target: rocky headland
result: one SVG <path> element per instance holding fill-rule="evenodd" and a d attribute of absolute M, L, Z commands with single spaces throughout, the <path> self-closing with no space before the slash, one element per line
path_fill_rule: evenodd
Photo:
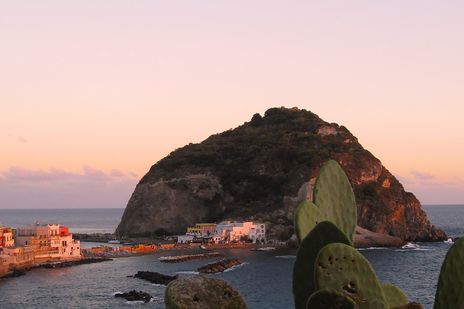
<path fill-rule="evenodd" d="M 120 236 L 141 236 L 185 233 L 186 228 L 198 222 L 217 222 L 224 219 L 252 220 L 266 223 L 268 238 L 287 240 L 292 236 L 294 211 L 302 200 L 311 198 L 312 185 L 322 163 L 330 159 L 338 161 L 345 171 L 353 187 L 357 201 L 358 225 L 365 230 L 394 237 L 403 241 L 429 241 L 446 239 L 446 235 L 430 223 L 417 198 L 411 193 L 405 191 L 401 183 L 382 165 L 381 161 L 364 148 L 345 126 L 326 122 L 310 111 L 294 108 L 271 108 L 262 116 L 256 113 L 250 121 L 234 129 L 212 136 L 198 144 L 190 144 L 174 151 L 151 167 L 148 173 L 141 179 L 131 197 L 116 232 Z"/>

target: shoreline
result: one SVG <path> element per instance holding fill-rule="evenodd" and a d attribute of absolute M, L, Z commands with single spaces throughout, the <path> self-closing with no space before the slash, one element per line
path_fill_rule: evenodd
<path fill-rule="evenodd" d="M 0 280 L 8 279 L 26 275 L 27 272 L 36 269 L 41 269 L 39 268 L 50 269 L 70 267 L 88 264 L 99 263 L 114 260 L 111 258 L 101 258 L 81 257 L 83 258 L 76 259 L 57 261 L 53 262 L 39 263 L 35 265 L 22 267 L 16 267 L 11 270 L 0 276 Z"/>

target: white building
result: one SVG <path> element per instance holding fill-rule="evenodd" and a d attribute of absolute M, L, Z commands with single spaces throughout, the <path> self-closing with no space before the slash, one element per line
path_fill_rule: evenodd
<path fill-rule="evenodd" d="M 177 237 L 177 243 L 181 244 L 185 244 L 190 243 L 193 241 L 194 237 L 194 235 L 180 235 L 178 236 Z"/>
<path fill-rule="evenodd" d="M 246 222 L 234 222 L 227 221 L 219 223 L 216 227 L 216 230 L 213 239 L 216 242 L 235 242 L 249 240 L 254 243 L 259 242 L 265 242 L 265 224 L 260 223 Z"/>

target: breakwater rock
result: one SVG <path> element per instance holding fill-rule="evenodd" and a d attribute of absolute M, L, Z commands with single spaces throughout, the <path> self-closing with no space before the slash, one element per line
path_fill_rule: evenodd
<path fill-rule="evenodd" d="M 256 113 L 250 121 L 234 129 L 213 135 L 198 144 L 190 144 L 176 150 L 153 165 L 137 185 L 128 203 L 115 234 L 123 236 L 179 234 L 184 233 L 187 227 L 199 222 L 216 222 L 227 219 L 248 220 L 266 223 L 267 239 L 288 240 L 294 233 L 293 222 L 296 207 L 305 199 L 311 199 L 312 184 L 323 162 L 333 159 L 339 163 L 347 174 L 356 196 L 358 225 L 370 231 L 397 237 L 407 241 L 446 240 L 446 234 L 431 224 L 416 197 L 411 193 L 407 192 L 397 178 L 375 157 L 359 143 L 357 138 L 344 126 L 324 121 L 312 112 L 296 108 L 271 108 L 262 116 Z"/>
<path fill-rule="evenodd" d="M 146 303 L 150 302 L 153 297 L 149 294 L 145 292 L 141 291 L 132 290 L 132 291 L 124 293 L 117 293 L 114 295 L 115 297 L 124 298 L 129 301 L 142 301 Z"/>
<path fill-rule="evenodd" d="M 57 268 L 61 268 L 74 266 L 88 264 L 105 262 L 106 261 L 112 261 L 112 259 L 108 258 L 81 258 L 83 259 L 68 261 L 63 261 L 51 263 L 41 264 L 37 266 L 37 267 L 49 269 Z"/>
<path fill-rule="evenodd" d="M 165 285 L 169 284 L 172 281 L 178 278 L 178 276 L 177 275 L 173 276 L 165 275 L 157 272 L 145 271 L 139 271 L 133 276 L 128 276 L 131 277 L 142 279 L 147 281 L 151 283 Z"/>
<path fill-rule="evenodd" d="M 223 256 L 223 254 L 218 252 L 207 252 L 209 253 L 193 254 L 187 255 L 167 256 L 159 257 L 159 261 L 161 262 L 172 263 L 181 262 L 196 259 L 205 259 L 210 258 L 219 257 Z"/>
<path fill-rule="evenodd" d="M 398 237 L 391 236 L 386 234 L 376 233 L 372 232 L 357 226 L 355 235 L 354 240 L 354 246 L 357 248 L 380 247 L 400 247 L 406 244 L 405 241 Z"/>
<path fill-rule="evenodd" d="M 234 258 L 232 259 L 226 259 L 213 263 L 208 264 L 198 268 L 198 272 L 203 273 L 216 273 L 225 271 L 225 270 L 241 264 L 243 263 L 239 260 L 240 259 Z"/>

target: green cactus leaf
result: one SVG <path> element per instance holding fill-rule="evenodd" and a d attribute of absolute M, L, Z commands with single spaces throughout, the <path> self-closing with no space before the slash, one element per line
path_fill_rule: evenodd
<path fill-rule="evenodd" d="M 452 245 L 448 252 L 442 265 L 438 281 L 437 292 L 436 290 L 434 309 L 464 308 L 464 242 L 464 238 L 460 238 Z"/>
<path fill-rule="evenodd" d="M 348 237 L 352 242 L 354 237 L 357 218 L 357 208 L 354 193 L 351 185 L 347 176 L 339 164 L 333 160 L 328 160 L 321 168 L 319 175 L 316 180 L 314 191 L 314 202 L 320 209 L 326 219 L 335 223 Z"/>
<path fill-rule="evenodd" d="M 307 234 L 320 222 L 325 220 L 321 220 L 323 217 L 318 207 L 313 203 L 309 201 L 305 201 L 300 204 L 296 210 L 295 215 L 295 226 L 296 234 L 300 244 Z"/>
<path fill-rule="evenodd" d="M 343 232 L 338 229 L 332 222 L 324 221 L 316 225 L 316 226 L 302 241 L 298 249 L 293 272 L 293 290 L 295 306 L 296 309 L 304 309 L 311 294 L 313 294 L 316 290 L 314 279 L 314 265 L 319 251 L 328 244 L 333 243 L 343 243 L 347 245 L 351 245 L 350 241 Z"/>
<path fill-rule="evenodd" d="M 391 308 L 403 306 L 408 304 L 408 299 L 407 297 L 401 289 L 391 284 L 381 284 L 383 293 L 385 297 L 387 303 L 390 309 Z"/>
<path fill-rule="evenodd" d="M 356 309 L 356 304 L 351 298 L 347 297 L 342 294 L 338 292 L 334 292 L 325 290 L 320 290 L 311 295 L 308 301 L 306 309 Z"/>
<path fill-rule="evenodd" d="M 319 251 L 315 264 L 315 284 L 317 289 L 326 289 L 332 291 L 336 291 L 353 299 L 356 303 L 358 309 L 378 309 L 389 308 L 387 304 L 380 284 L 369 262 L 355 249 L 349 245 L 338 243 L 333 243 L 326 246 Z"/>

